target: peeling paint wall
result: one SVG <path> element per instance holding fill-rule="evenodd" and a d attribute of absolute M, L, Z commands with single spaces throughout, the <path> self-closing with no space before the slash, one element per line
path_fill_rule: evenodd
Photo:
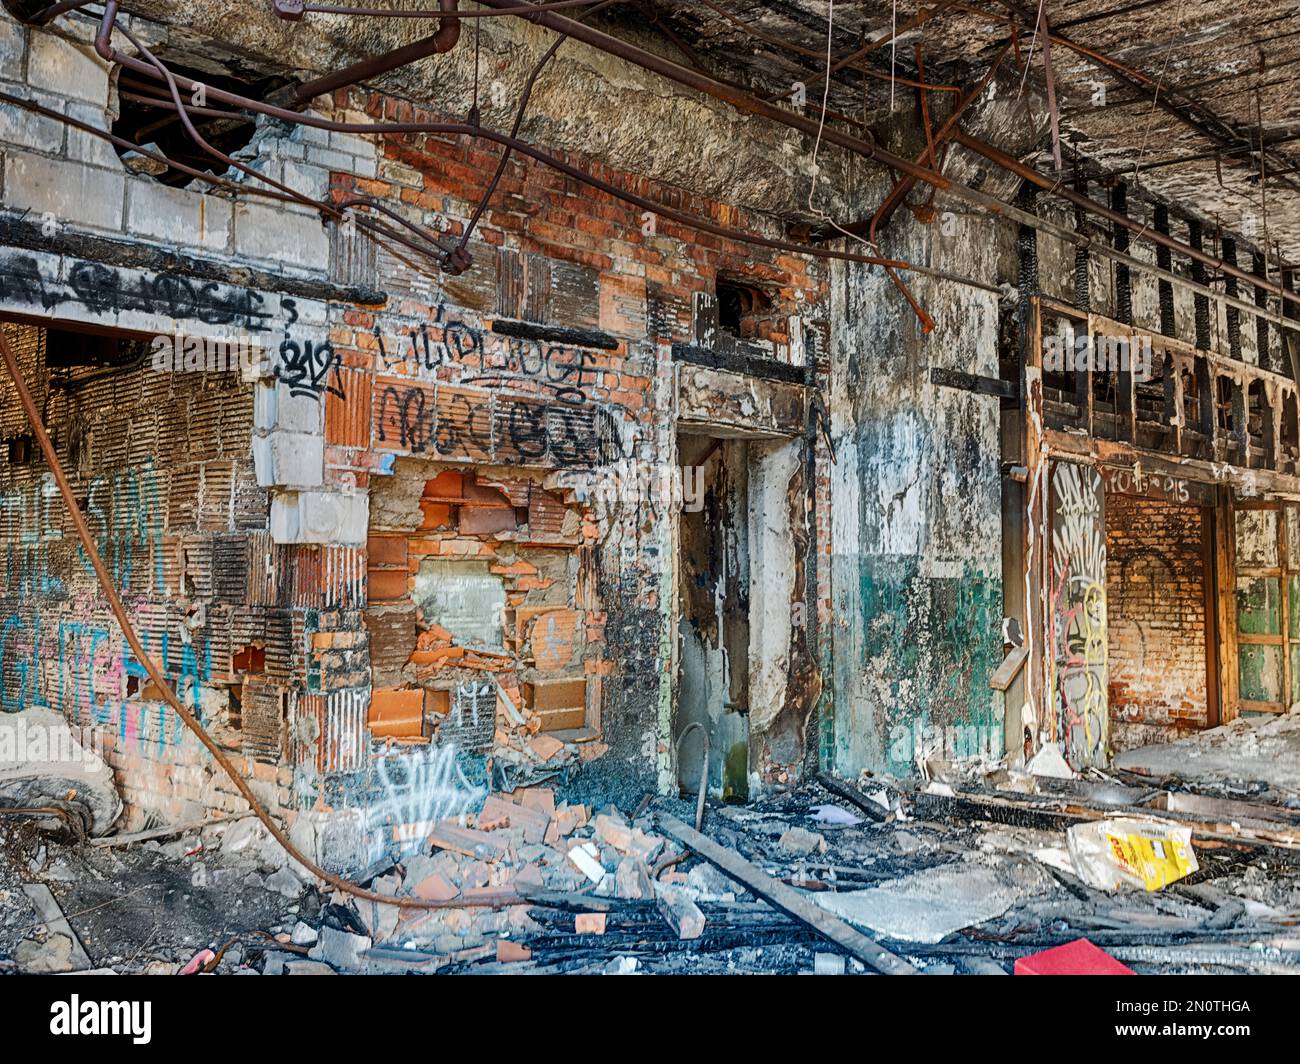
<path fill-rule="evenodd" d="M 928 337 L 884 275 L 855 266 L 838 267 L 833 278 L 831 420 L 837 463 L 832 469 L 832 639 L 834 766 L 850 775 L 866 769 L 910 776 L 920 756 L 952 757 L 1003 751 L 1003 707 L 987 681 L 1002 657 L 1002 609 L 998 399 L 933 385 L 929 370 L 938 367 L 997 377 L 997 299 L 994 294 L 915 277 L 907 281 L 937 324 Z M 989 221 L 953 214 L 945 227 L 919 228 L 898 217 L 887 251 L 996 283 L 996 228 Z"/>

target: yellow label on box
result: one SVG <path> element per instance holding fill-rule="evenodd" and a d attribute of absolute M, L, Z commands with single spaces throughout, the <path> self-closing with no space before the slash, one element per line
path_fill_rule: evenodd
<path fill-rule="evenodd" d="M 1176 839 L 1150 837 L 1135 833 L 1113 834 L 1108 832 L 1106 836 L 1115 859 L 1124 870 L 1142 881 L 1147 891 L 1155 891 L 1187 875 L 1198 866 L 1194 859 Z"/>

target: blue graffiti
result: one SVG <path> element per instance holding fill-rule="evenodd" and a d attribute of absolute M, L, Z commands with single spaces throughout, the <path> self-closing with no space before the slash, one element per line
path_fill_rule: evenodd
<path fill-rule="evenodd" d="M 155 733 L 158 748 L 178 744 L 185 733 L 182 720 L 163 703 L 130 696 L 143 689 L 149 674 L 116 629 L 78 621 L 60 621 L 55 632 L 43 634 L 40 611 L 35 612 L 30 629 L 21 615 L 12 614 L 0 621 L 0 709 L 12 713 L 34 706 L 58 709 L 82 723 L 105 727 L 116 725 L 122 741 Z M 201 690 L 212 678 L 212 650 L 208 642 L 181 641 L 178 654 L 171 633 L 139 632 L 146 654 L 157 663 L 181 702 L 202 720 Z M 41 662 L 56 662 L 57 685 L 51 700 Z M 147 728 L 146 714 L 157 714 L 157 729 Z M 100 693 L 106 688 L 122 692 L 117 698 Z"/>
<path fill-rule="evenodd" d="M 62 529 L 58 521 L 56 507 L 60 505 L 53 479 L 47 475 L 40 482 L 11 493 L 0 495 L 0 522 L 9 532 L 4 548 L 6 579 L 5 588 L 8 593 L 24 597 L 58 597 L 63 594 L 64 582 L 50 571 L 49 544 L 62 538 Z"/>
<path fill-rule="evenodd" d="M 124 592 L 129 587 L 137 549 L 152 553 L 155 588 L 161 590 L 164 585 L 164 563 L 162 547 L 162 527 L 157 480 L 150 461 L 140 467 L 98 476 L 90 482 L 86 506 L 87 519 L 93 529 L 97 526 L 96 547 L 112 574 L 116 586 Z M 93 575 L 93 566 L 84 548 L 78 547 L 84 569 Z"/>

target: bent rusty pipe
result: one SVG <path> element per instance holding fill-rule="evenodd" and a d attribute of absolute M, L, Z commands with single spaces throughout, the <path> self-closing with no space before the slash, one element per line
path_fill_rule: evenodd
<path fill-rule="evenodd" d="M 50 473 L 58 489 L 75 532 L 94 571 L 102 593 L 134 657 L 155 684 L 166 703 L 209 752 L 260 821 L 290 857 L 320 881 L 363 900 L 410 909 L 433 909 L 464 906 L 502 907 L 528 901 L 515 893 L 494 893 L 468 898 L 461 895 L 447 901 L 391 896 L 370 890 L 328 871 L 301 852 L 267 810 L 261 800 L 193 713 L 182 704 L 172 685 L 141 642 L 75 496 L 27 384 L 18 360 L 4 333 L 0 329 L 0 355 L 12 381 L 17 398 L 28 419 Z M 115 8 L 114 0 L 107 0 Z"/>
<path fill-rule="evenodd" d="M 1009 44 L 1001 50 L 975 88 L 961 96 L 941 128 L 931 135 L 925 93 L 921 92 L 922 108 L 925 115 L 927 146 L 916 161 L 938 169 L 937 149 L 954 135 L 959 119 L 973 101 L 979 98 L 995 76 L 1009 49 Z M 877 227 L 887 222 L 916 183 L 912 177 L 901 177 L 873 216 L 869 224 L 868 241 L 873 247 L 877 247 Z M 933 331 L 934 322 L 893 268 L 886 268 L 887 275 L 912 308 L 921 323 L 923 333 L 928 334 Z M 919 43 L 917 49 L 918 68 L 925 74 Z"/>
<path fill-rule="evenodd" d="M 695 826 L 697 831 L 701 830 L 704 818 L 708 781 L 710 745 L 708 731 L 701 722 L 693 722 L 683 729 L 676 740 L 675 747 L 676 759 L 680 765 L 681 755 L 681 745 L 684 738 L 697 728 L 701 731 L 703 745 L 701 777 L 698 791 Z"/>
<path fill-rule="evenodd" d="M 295 86 L 289 94 L 287 101 L 291 107 L 303 107 L 313 99 L 356 84 L 433 55 L 449 52 L 459 41 L 461 30 L 460 18 L 448 18 L 441 21 L 435 33 L 416 42 L 359 62 L 343 69 Z M 439 0 L 440 10 L 453 15 L 457 10 L 458 0 Z"/>

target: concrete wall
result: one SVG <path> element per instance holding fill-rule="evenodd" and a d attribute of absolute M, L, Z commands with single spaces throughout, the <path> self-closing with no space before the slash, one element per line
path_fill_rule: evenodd
<path fill-rule="evenodd" d="M 833 763 L 850 774 L 863 769 L 910 776 L 920 755 L 950 757 L 1002 751 L 1002 705 L 987 680 L 1000 661 L 1002 609 L 999 472 L 998 399 L 932 384 L 930 370 L 939 367 L 997 377 L 997 295 L 911 276 L 907 283 L 935 320 L 935 331 L 923 336 L 917 319 L 880 272 L 849 266 L 837 269 L 831 287 L 834 308 L 830 414 L 837 462 L 831 472 Z M 989 220 L 951 212 L 942 225 L 920 227 L 898 212 L 887 252 L 997 284 L 999 228 Z"/>

